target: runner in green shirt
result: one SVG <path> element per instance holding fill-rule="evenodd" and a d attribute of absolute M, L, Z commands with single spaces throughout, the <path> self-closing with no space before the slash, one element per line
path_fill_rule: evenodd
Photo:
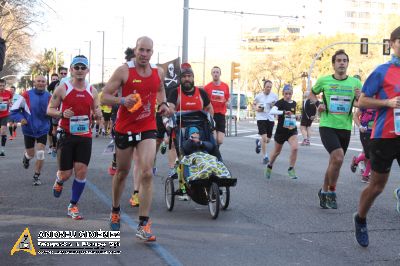
<path fill-rule="evenodd" d="M 357 79 L 347 75 L 347 70 L 349 62 L 349 58 L 344 50 L 338 50 L 332 57 L 332 64 L 334 71 L 334 75 L 325 76 L 318 79 L 309 96 L 309 99 L 316 104 L 320 113 L 320 126 L 319 130 L 322 143 L 330 155 L 328 167 L 326 171 L 323 187 L 319 190 L 318 194 L 321 208 L 326 209 L 337 209 L 336 194 L 336 185 L 339 175 L 341 166 L 350 141 L 352 124 L 352 109 L 360 94 L 361 82 Z M 322 103 L 318 101 L 316 96 L 322 93 Z"/>

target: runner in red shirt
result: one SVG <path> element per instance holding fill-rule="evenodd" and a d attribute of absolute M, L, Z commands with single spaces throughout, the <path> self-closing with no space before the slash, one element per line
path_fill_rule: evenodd
<path fill-rule="evenodd" d="M 168 96 L 168 102 L 172 112 L 181 111 L 196 111 L 203 110 L 210 113 L 212 116 L 214 113 L 214 111 L 208 96 L 206 92 L 202 89 L 194 86 L 194 75 L 190 64 L 184 62 L 181 66 L 181 72 L 180 77 L 181 85 L 177 88 L 170 92 Z"/>
<path fill-rule="evenodd" d="M 12 97 L 13 97 L 11 92 L 5 89 L 6 84 L 6 80 L 0 79 L 0 121 L 1 131 L 0 129 L 1 137 L 1 147 L 0 156 L 5 156 L 5 152 L 4 150 L 7 138 L 7 132 L 6 134 L 9 112 L 9 108 L 12 101 Z"/>
<path fill-rule="evenodd" d="M 230 101 L 230 97 L 229 86 L 225 83 L 220 80 L 221 70 L 218 66 L 214 66 L 211 71 L 211 76 L 212 74 L 213 81 L 206 85 L 204 88 L 208 95 L 211 101 L 214 111 L 214 117 L 216 132 L 216 136 L 217 144 L 221 145 L 223 142 L 225 134 L 225 128 L 226 124 L 225 117 L 226 111 Z"/>
<path fill-rule="evenodd" d="M 75 177 L 72 187 L 72 194 L 68 210 L 68 214 L 72 219 L 77 220 L 82 219 L 77 204 L 84 189 L 85 185 L 88 166 L 91 157 L 92 143 L 92 137 L 90 124 L 93 113 L 96 119 L 100 119 L 102 114 L 99 105 L 97 90 L 85 82 L 85 78 L 89 71 L 89 62 L 85 56 L 79 55 L 74 57 L 71 64 L 70 71 L 72 78 L 64 82 L 56 88 L 51 99 L 46 113 L 54 118 L 60 118 L 57 131 L 58 137 L 57 149 L 58 167 L 57 177 L 53 187 L 53 193 L 56 198 L 60 197 L 63 187 L 63 183 L 70 178 L 74 169 Z"/>
<path fill-rule="evenodd" d="M 151 223 L 149 215 L 152 199 L 152 190 L 153 166 L 156 153 L 156 129 L 155 108 L 156 100 L 158 104 L 158 109 L 161 114 L 168 115 L 169 110 L 166 100 L 163 78 L 164 74 L 162 70 L 149 62 L 153 53 L 153 41 L 148 37 L 140 37 L 137 41 L 134 50 L 135 57 L 130 61 L 119 67 L 114 73 L 103 89 L 101 103 L 109 105 L 120 104 L 115 125 L 115 135 L 117 170 L 113 178 L 112 189 L 112 209 L 110 223 L 111 230 L 120 230 L 120 201 L 126 179 L 131 167 L 133 151 L 137 148 L 138 159 L 136 163 L 141 170 L 139 178 L 140 182 L 139 199 L 139 223 L 136 236 L 144 241 L 155 241 L 156 237 L 151 231 Z M 120 88 L 122 97 L 114 96 Z"/>

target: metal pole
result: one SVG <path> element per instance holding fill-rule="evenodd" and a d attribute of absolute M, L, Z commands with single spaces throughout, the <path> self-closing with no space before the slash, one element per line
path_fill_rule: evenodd
<path fill-rule="evenodd" d="M 102 33 L 103 40 L 102 38 L 102 87 L 104 83 L 104 50 L 105 36 L 105 32 L 103 31 L 97 31 Z"/>
<path fill-rule="evenodd" d="M 89 70 L 92 68 L 91 67 L 91 40 L 87 41 L 84 42 L 88 42 L 89 46 Z M 91 76 L 90 71 L 89 72 L 88 75 L 88 81 L 90 84 L 90 74 Z"/>
<path fill-rule="evenodd" d="M 232 136 L 232 101 L 230 101 L 229 114 L 229 123 L 228 132 L 228 136 Z M 233 97 L 233 80 L 231 80 L 230 95 L 230 97 Z"/>
<path fill-rule="evenodd" d="M 204 44 L 203 59 L 203 86 L 205 86 L 205 72 L 206 56 L 206 37 L 204 37 Z"/>
<path fill-rule="evenodd" d="M 105 33 L 103 30 L 102 34 L 103 32 L 102 48 L 102 87 L 104 84 L 104 55 L 105 39 Z"/>
<path fill-rule="evenodd" d="M 188 61 L 188 31 L 189 13 L 189 0 L 184 0 L 184 8 L 183 25 L 183 29 L 182 48 L 182 63 L 187 63 Z"/>
<path fill-rule="evenodd" d="M 58 73 L 58 57 L 57 50 L 58 49 L 54 48 L 55 56 L 55 62 L 56 60 L 55 64 L 56 70 L 55 68 L 55 73 L 59 74 Z"/>
<path fill-rule="evenodd" d="M 122 17 L 122 28 L 121 32 L 122 30 L 121 37 L 122 53 L 122 61 L 120 62 L 123 62 L 124 56 L 123 56 L 125 48 L 124 45 L 124 30 L 125 20 L 123 15 Z"/>

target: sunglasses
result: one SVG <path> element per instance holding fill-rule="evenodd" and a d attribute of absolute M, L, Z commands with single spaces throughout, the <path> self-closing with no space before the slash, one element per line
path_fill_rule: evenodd
<path fill-rule="evenodd" d="M 73 69 L 78 71 L 79 70 L 86 70 L 87 68 L 88 67 L 84 66 L 75 65 L 73 68 Z"/>
<path fill-rule="evenodd" d="M 61 72 L 60 75 L 67 75 L 67 73 L 65 72 Z"/>

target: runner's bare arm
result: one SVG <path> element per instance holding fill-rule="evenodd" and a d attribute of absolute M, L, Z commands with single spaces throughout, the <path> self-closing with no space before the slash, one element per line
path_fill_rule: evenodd
<path fill-rule="evenodd" d="M 170 110 L 167 104 L 162 104 L 167 102 L 165 90 L 164 84 L 164 80 L 165 76 L 164 75 L 164 71 L 160 68 L 158 68 L 158 74 L 160 79 L 160 83 L 157 94 L 158 111 L 164 116 L 168 116 L 170 112 Z"/>
<path fill-rule="evenodd" d="M 100 104 L 104 105 L 108 105 L 123 104 L 124 102 L 125 101 L 121 98 L 123 97 L 114 96 L 117 91 L 125 84 L 128 78 L 129 74 L 128 66 L 125 64 L 116 69 L 111 77 L 103 88 L 102 90 L 103 92 L 100 99 Z"/>
<path fill-rule="evenodd" d="M 360 108 L 383 108 L 387 107 L 394 108 L 400 108 L 400 97 L 396 97 L 389 99 L 378 99 L 366 96 L 364 93 L 361 93 L 360 100 L 359 98 L 358 104 Z"/>
<path fill-rule="evenodd" d="M 166 102 L 166 96 L 164 84 L 164 80 L 165 76 L 164 72 L 162 68 L 158 68 L 158 74 L 160 79 L 160 83 L 157 94 L 157 103 L 159 104 L 163 102 Z"/>
<path fill-rule="evenodd" d="M 93 103 L 92 110 L 95 115 L 95 118 L 98 119 L 102 117 L 102 113 L 100 108 L 100 104 L 97 90 L 95 89 L 93 89 Z"/>
<path fill-rule="evenodd" d="M 204 110 L 205 111 L 209 113 L 211 113 L 209 114 L 213 117 L 214 116 L 214 112 L 213 107 L 211 104 L 211 103 L 205 107 Z"/>
<path fill-rule="evenodd" d="M 62 114 L 62 113 L 59 109 L 58 111 L 59 106 L 60 108 L 61 102 L 65 96 L 66 89 L 65 87 L 66 85 L 64 84 L 60 84 L 55 90 L 52 96 L 48 105 L 47 111 L 47 115 L 48 115 L 54 118 L 61 118 Z"/>
<path fill-rule="evenodd" d="M 357 127 L 360 127 L 360 122 L 359 117 L 361 114 L 361 112 L 359 108 L 357 108 L 353 115 L 353 120 Z"/>

